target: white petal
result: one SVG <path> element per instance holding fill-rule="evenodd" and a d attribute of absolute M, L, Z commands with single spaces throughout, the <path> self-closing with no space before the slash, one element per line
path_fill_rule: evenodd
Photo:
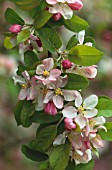
<path fill-rule="evenodd" d="M 75 105 L 76 107 L 80 107 L 82 103 L 82 97 L 78 91 L 75 101 Z"/>
<path fill-rule="evenodd" d="M 65 144 L 66 138 L 66 137 L 65 133 L 58 135 L 55 140 L 54 139 L 53 146 L 55 146 Z"/>
<path fill-rule="evenodd" d="M 72 90 L 62 90 L 62 91 L 65 101 L 73 101 L 75 98 L 74 91 Z"/>
<path fill-rule="evenodd" d="M 93 110 L 88 110 L 84 111 L 84 114 L 86 118 L 91 118 L 97 115 L 98 111 L 97 109 L 91 109 Z"/>
<path fill-rule="evenodd" d="M 89 97 L 85 99 L 83 104 L 85 109 L 93 109 L 98 103 L 98 97 L 96 95 L 93 95 L 89 96 Z"/>
<path fill-rule="evenodd" d="M 47 103 L 51 100 L 52 100 L 54 92 L 50 90 L 49 90 L 46 95 L 43 101 L 43 103 Z"/>
<path fill-rule="evenodd" d="M 30 80 L 30 77 L 27 71 L 25 70 L 22 74 L 27 82 L 28 81 Z"/>
<path fill-rule="evenodd" d="M 80 31 L 77 35 L 77 37 L 79 41 L 80 45 L 82 45 L 84 41 L 85 31 L 86 30 L 84 30 Z"/>
<path fill-rule="evenodd" d="M 45 69 L 44 65 L 42 64 L 40 65 L 38 65 L 36 69 L 36 74 L 40 75 L 41 73 L 42 75 Z"/>
<path fill-rule="evenodd" d="M 75 118 L 77 115 L 77 111 L 74 107 L 70 106 L 65 108 L 62 110 L 62 112 L 64 117 L 71 118 Z"/>
<path fill-rule="evenodd" d="M 58 95 L 54 95 L 53 97 L 53 101 L 55 105 L 58 109 L 62 109 L 63 107 L 63 98 L 62 97 Z"/>
<path fill-rule="evenodd" d="M 16 86 L 17 83 L 22 84 L 26 84 L 26 83 L 25 79 L 19 76 L 14 76 L 12 77 Z"/>
<path fill-rule="evenodd" d="M 100 125 L 104 124 L 106 120 L 105 119 L 103 116 L 99 116 L 101 117 L 92 118 L 94 119 L 91 119 L 95 121 L 95 125 Z"/>
<path fill-rule="evenodd" d="M 80 127 L 82 129 L 86 126 L 87 122 L 86 118 L 80 114 L 76 116 L 78 117 L 75 118 L 75 121 Z"/>

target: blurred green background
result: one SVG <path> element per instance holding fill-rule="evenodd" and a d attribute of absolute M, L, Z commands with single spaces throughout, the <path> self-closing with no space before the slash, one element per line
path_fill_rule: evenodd
<path fill-rule="evenodd" d="M 12 76 L 15 75 L 18 63 L 22 61 L 21 57 L 18 52 L 18 47 L 11 50 L 6 50 L 3 45 L 4 36 L 0 35 L 0 170 L 16 170 L 18 167 L 18 170 L 38 170 L 38 166 L 37 163 L 31 161 L 25 158 L 21 153 L 20 146 L 25 143 L 31 140 L 35 134 L 36 129 L 38 125 L 34 125 L 31 127 L 26 129 L 21 127 L 17 127 L 13 114 L 14 107 L 16 103 L 18 94 L 19 88 L 13 84 Z M 106 95 L 112 98 L 112 18 L 112 1 L 108 0 L 96 0 L 92 1 L 88 0 L 83 0 L 84 4 L 84 8 L 76 14 L 83 18 L 89 22 L 90 26 L 89 30 L 86 31 L 86 35 L 92 37 L 96 40 L 97 48 L 104 52 L 104 56 L 102 60 L 98 65 L 98 74 L 96 79 L 91 81 L 89 88 L 83 91 L 83 95 L 86 96 L 93 93 L 99 95 Z M 111 170 L 112 160 L 112 143 L 105 142 L 105 146 L 101 153 L 99 161 L 96 158 L 96 164 L 94 170 Z M 1 22 L 0 27 L 0 32 L 8 31 L 10 25 L 7 24 L 4 18 L 5 9 L 9 7 L 15 9 L 26 21 L 30 22 L 28 13 L 25 13 L 19 9 L 12 3 L 9 1 L 4 0 L 0 0 L 0 18 Z"/>

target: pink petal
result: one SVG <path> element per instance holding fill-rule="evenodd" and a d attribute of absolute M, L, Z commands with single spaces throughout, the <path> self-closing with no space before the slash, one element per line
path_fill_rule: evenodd
<path fill-rule="evenodd" d="M 20 100 L 24 100 L 27 96 L 27 88 L 25 89 L 21 89 L 19 93 L 18 98 Z"/>
<path fill-rule="evenodd" d="M 50 72 L 50 76 L 55 77 L 55 78 L 59 76 L 61 73 L 62 72 L 58 69 L 52 69 Z"/>
<path fill-rule="evenodd" d="M 58 109 L 62 109 L 63 107 L 63 98 L 61 96 L 57 95 L 58 96 L 54 95 L 53 97 L 53 101 L 55 105 Z"/>
<path fill-rule="evenodd" d="M 45 68 L 45 70 L 49 71 L 53 69 L 54 64 L 54 60 L 52 58 L 48 58 L 43 60 L 43 64 Z"/>

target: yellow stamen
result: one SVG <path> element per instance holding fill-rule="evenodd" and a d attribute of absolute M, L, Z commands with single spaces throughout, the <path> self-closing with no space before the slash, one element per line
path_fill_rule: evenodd
<path fill-rule="evenodd" d="M 43 76 L 49 76 L 50 73 L 46 70 L 43 72 Z"/>
<path fill-rule="evenodd" d="M 42 92 L 45 96 L 46 95 L 48 91 L 47 89 L 43 89 Z"/>
<path fill-rule="evenodd" d="M 93 127 L 95 126 L 96 122 L 95 120 L 90 120 L 89 123 L 90 126 Z"/>
<path fill-rule="evenodd" d="M 81 114 L 82 113 L 84 112 L 84 109 L 81 105 L 79 108 L 78 106 L 78 110 Z"/>
<path fill-rule="evenodd" d="M 55 90 L 55 94 L 58 95 L 63 95 L 63 94 L 60 88 L 59 88 Z"/>
<path fill-rule="evenodd" d="M 28 87 L 28 85 L 26 84 L 21 84 L 21 87 L 24 89 Z"/>

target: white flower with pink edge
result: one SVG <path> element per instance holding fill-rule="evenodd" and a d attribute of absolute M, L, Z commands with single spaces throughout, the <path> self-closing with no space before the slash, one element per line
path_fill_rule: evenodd
<path fill-rule="evenodd" d="M 46 85 L 53 81 L 57 81 L 55 80 L 60 76 L 61 72 L 59 69 L 53 69 L 54 65 L 54 60 L 52 58 L 48 58 L 43 60 L 41 65 L 38 65 L 36 69 L 36 73 L 37 75 L 35 77 L 36 79 L 41 81 L 44 85 Z"/>

